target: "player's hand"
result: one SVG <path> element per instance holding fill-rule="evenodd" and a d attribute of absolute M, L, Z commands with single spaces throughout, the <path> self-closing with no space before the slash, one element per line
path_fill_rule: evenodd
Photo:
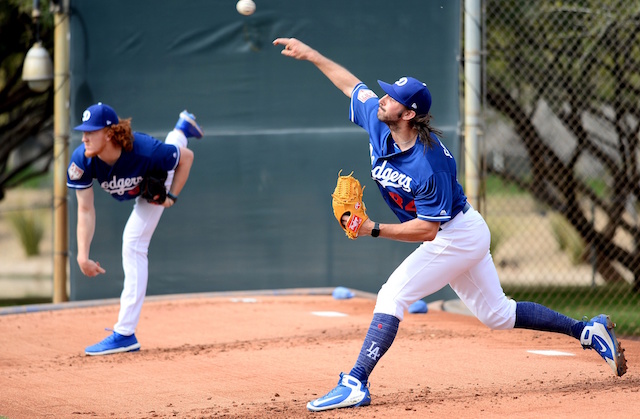
<path fill-rule="evenodd" d="M 163 205 L 161 204 L 160 204 L 156 201 L 159 199 L 160 195 L 154 195 L 152 199 L 154 200 L 152 200 L 146 201 L 148 202 L 152 205 Z"/>
<path fill-rule="evenodd" d="M 99 262 L 95 262 L 91 259 L 87 259 L 83 261 L 78 261 L 79 266 L 83 274 L 88 277 L 94 277 L 100 274 L 106 273 L 105 269 L 100 266 Z"/>
<path fill-rule="evenodd" d="M 295 59 L 302 60 L 309 60 L 311 54 L 315 52 L 315 50 L 295 38 L 278 38 L 273 41 L 273 45 L 283 45 L 284 48 L 281 52 L 281 54 Z"/>
<path fill-rule="evenodd" d="M 357 235 L 356 238 L 362 236 L 371 235 L 372 230 L 375 226 L 375 222 L 374 222 L 369 219 L 367 219 L 362 225 L 359 230 Z M 346 225 L 349 219 L 350 215 L 345 214 L 341 218 L 341 222 L 343 226 L 347 226 Z"/>
<path fill-rule="evenodd" d="M 350 213 L 349 215 L 348 213 L 343 215 L 342 216 L 340 221 L 343 227 L 347 227 L 346 226 L 350 217 Z M 356 239 L 360 236 L 359 235 L 360 232 L 358 230 L 354 239 Z"/>
<path fill-rule="evenodd" d="M 174 205 L 175 201 L 169 197 L 167 196 L 165 200 L 161 205 L 166 208 L 169 208 Z"/>

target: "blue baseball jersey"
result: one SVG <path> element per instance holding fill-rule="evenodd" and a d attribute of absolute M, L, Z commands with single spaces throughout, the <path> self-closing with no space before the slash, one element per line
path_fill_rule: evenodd
<path fill-rule="evenodd" d="M 392 139 L 389 127 L 377 118 L 379 97 L 362 82 L 353 89 L 350 108 L 350 120 L 365 129 L 369 134 L 371 165 L 371 176 L 376 182 L 385 201 L 401 222 L 408 221 L 417 218 L 429 221 L 444 223 L 459 213 L 466 203 L 466 197 L 461 186 L 458 182 L 455 158 L 436 136 L 432 134 L 433 145 L 430 147 L 418 140 L 413 147 L 405 151 L 401 151 Z"/>
<path fill-rule="evenodd" d="M 120 156 L 112 167 L 97 157 L 86 157 L 84 143 L 77 147 L 72 154 L 67 172 L 67 187 L 74 189 L 85 189 L 91 187 L 95 178 L 100 186 L 113 197 L 120 201 L 132 199 L 140 195 L 139 184 L 146 174 L 173 170 L 177 167 L 180 157 L 180 151 L 177 146 L 164 143 L 146 134 L 134 132 L 133 148 L 129 153 L 123 149 Z"/>

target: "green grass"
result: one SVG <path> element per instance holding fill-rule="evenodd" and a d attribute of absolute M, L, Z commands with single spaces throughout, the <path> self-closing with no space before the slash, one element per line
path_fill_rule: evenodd
<path fill-rule="evenodd" d="M 486 195 L 502 196 L 506 195 L 509 196 L 527 194 L 529 192 L 521 188 L 512 183 L 507 182 L 502 179 L 496 175 L 488 175 L 485 179 L 485 189 Z"/>
<path fill-rule="evenodd" d="M 599 178 L 589 178 L 586 183 L 593 191 L 597 196 L 603 199 L 609 199 L 610 192 L 610 188 L 605 180 L 598 177 Z"/>
<path fill-rule="evenodd" d="M 486 195 L 503 196 L 529 194 L 527 190 L 521 188 L 511 182 L 506 181 L 497 175 L 493 174 L 485 176 L 485 189 Z M 600 178 L 590 178 L 585 181 L 586 185 L 600 198 L 607 199 L 610 192 L 610 187 L 608 186 L 606 181 Z M 528 179 L 524 179 L 524 181 L 528 181 Z"/>
<path fill-rule="evenodd" d="M 508 237 L 507 231 L 502 224 L 494 222 L 492 219 L 487 218 L 486 221 L 490 229 L 491 236 L 490 245 L 490 250 L 491 254 L 495 254 L 500 246 Z"/>
<path fill-rule="evenodd" d="M 50 188 L 53 183 L 53 173 L 51 170 L 44 174 L 39 174 L 33 177 L 29 177 L 34 174 L 34 169 L 29 167 L 21 172 L 17 179 L 12 182 L 10 186 L 13 186 L 27 189 L 31 189 Z"/>
<path fill-rule="evenodd" d="M 583 262 L 585 258 L 586 244 L 580 235 L 570 223 L 562 216 L 557 213 L 553 212 L 549 216 L 552 233 L 558 245 L 559 249 L 567 254 L 573 265 L 577 265 Z"/>
<path fill-rule="evenodd" d="M 52 298 L 32 297 L 33 298 L 11 299 L 0 299 L 0 307 L 19 306 L 23 305 L 40 304 L 47 304 L 52 303 Z M 0 415 L 0 419 L 2 418 Z"/>
<path fill-rule="evenodd" d="M 589 286 L 504 286 L 505 293 L 517 301 L 531 301 L 539 303 L 568 316 L 578 320 L 584 317 L 590 318 L 602 313 L 608 314 L 616 324 L 616 334 L 623 336 L 640 336 L 640 294 L 633 293 L 630 286 L 626 284 L 615 285 Z"/>
<path fill-rule="evenodd" d="M 27 256 L 35 256 L 40 254 L 39 246 L 44 234 L 44 226 L 42 221 L 39 216 L 32 211 L 21 211 L 9 214 L 8 219 L 19 238 L 25 252 Z"/>

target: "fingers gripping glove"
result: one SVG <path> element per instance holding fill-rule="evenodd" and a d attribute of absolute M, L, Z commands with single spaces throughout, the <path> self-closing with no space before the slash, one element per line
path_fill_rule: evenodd
<path fill-rule="evenodd" d="M 140 183 L 140 195 L 150 203 L 163 204 L 167 196 L 167 191 L 165 185 L 166 177 L 166 173 L 156 173 L 154 174 L 147 174 Z"/>
<path fill-rule="evenodd" d="M 340 172 L 335 190 L 332 196 L 332 205 L 335 217 L 347 235 L 351 239 L 356 239 L 360 228 L 368 218 L 364 202 L 362 201 L 364 188 L 360 184 L 358 180 L 352 176 L 353 171 L 349 176 L 340 176 Z M 341 219 L 344 214 L 350 215 L 347 224 L 343 226 Z"/>

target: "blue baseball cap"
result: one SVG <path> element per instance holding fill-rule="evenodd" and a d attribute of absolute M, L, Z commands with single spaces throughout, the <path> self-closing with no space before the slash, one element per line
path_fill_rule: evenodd
<path fill-rule="evenodd" d="M 89 107 L 83 112 L 82 119 L 83 123 L 73 128 L 76 130 L 86 132 L 96 131 L 111 125 L 119 123 L 119 119 L 113 108 L 99 101 L 98 103 Z"/>
<path fill-rule="evenodd" d="M 414 110 L 417 115 L 424 115 L 429 113 L 432 101 L 430 92 L 427 87 L 426 84 L 412 77 L 402 77 L 393 84 L 388 84 L 378 79 L 379 86 L 391 97 L 408 108 Z"/>

